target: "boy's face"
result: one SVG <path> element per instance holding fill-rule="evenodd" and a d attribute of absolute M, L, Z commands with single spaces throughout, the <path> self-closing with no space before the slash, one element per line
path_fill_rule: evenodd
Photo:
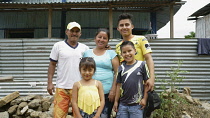
<path fill-rule="evenodd" d="M 124 59 L 127 63 L 127 65 L 131 65 L 135 63 L 135 56 L 134 58 L 136 51 L 131 45 L 126 45 L 122 47 L 121 50 L 121 54 Z"/>
<path fill-rule="evenodd" d="M 122 19 L 124 20 L 120 20 L 118 24 L 117 30 L 119 31 L 122 36 L 128 36 L 132 34 L 132 30 L 134 27 L 130 20 L 131 19 Z"/>

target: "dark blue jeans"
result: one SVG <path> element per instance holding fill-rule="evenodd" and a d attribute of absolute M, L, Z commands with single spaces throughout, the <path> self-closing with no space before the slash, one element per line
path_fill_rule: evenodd
<path fill-rule="evenodd" d="M 108 95 L 110 94 L 106 94 L 104 95 L 105 99 L 105 105 L 103 110 L 101 114 L 101 118 L 110 118 L 110 117 L 114 103 L 115 102 L 110 102 L 108 98 Z"/>
<path fill-rule="evenodd" d="M 115 118 L 143 118 L 143 110 L 140 109 L 141 107 L 142 106 L 138 104 L 130 106 L 119 104 L 117 115 L 117 117 Z"/>

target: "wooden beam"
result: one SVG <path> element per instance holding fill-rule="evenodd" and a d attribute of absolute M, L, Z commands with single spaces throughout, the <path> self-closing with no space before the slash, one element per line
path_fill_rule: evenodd
<path fill-rule="evenodd" d="M 109 10 L 109 25 L 110 39 L 114 38 L 113 37 L 113 16 L 112 7 L 110 7 Z"/>
<path fill-rule="evenodd" d="M 152 8 L 157 7 L 170 5 L 171 2 L 166 2 L 162 1 L 156 2 L 154 1 L 150 2 L 152 1 L 147 2 L 143 1 L 136 1 L 138 2 L 132 1 L 126 1 L 122 2 L 116 1 L 118 2 L 94 2 L 94 4 L 90 2 L 86 3 L 57 3 L 39 4 L 29 4 L 25 3 L 21 4 L 17 3 L 0 3 L 0 9 L 9 9 L 26 8 L 48 8 L 49 4 L 52 8 L 109 8 L 111 3 L 112 7 L 138 7 L 147 8 L 145 7 Z"/>
<path fill-rule="evenodd" d="M 174 10 L 173 5 L 170 5 L 170 38 L 174 38 L 174 18 L 173 20 Z"/>
<path fill-rule="evenodd" d="M 49 7 L 48 21 L 48 38 L 52 38 L 52 7 Z"/>
<path fill-rule="evenodd" d="M 16 9 L 4 10 L 0 9 L 0 12 L 28 12 L 43 11 L 49 11 L 49 9 Z M 100 11 L 107 11 L 110 9 L 106 8 L 102 9 L 98 8 L 96 10 L 96 8 L 80 9 L 73 8 L 73 9 L 68 8 L 68 9 L 65 10 L 68 11 L 88 11 L 86 10 L 91 11 L 97 11 L 95 10 Z M 135 8 L 137 9 L 127 9 L 126 10 L 126 11 L 133 12 L 154 12 L 158 10 L 148 9 L 141 9 Z M 111 10 L 114 11 L 124 12 L 125 10 L 125 9 L 113 9 Z M 54 8 L 51 10 L 56 11 L 61 11 L 64 9 L 58 8 Z"/>
<path fill-rule="evenodd" d="M 0 107 L 1 107 L 5 105 L 10 102 L 21 95 L 18 93 L 20 92 L 16 91 L 0 99 Z"/>

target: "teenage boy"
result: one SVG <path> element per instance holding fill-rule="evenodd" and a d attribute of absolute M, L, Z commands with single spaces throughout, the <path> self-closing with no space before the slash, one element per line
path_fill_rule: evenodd
<path fill-rule="evenodd" d="M 139 36 L 135 35 L 132 34 L 132 30 L 134 27 L 133 23 L 132 22 L 132 15 L 127 13 L 122 13 L 124 14 L 119 15 L 118 22 L 117 30 L 118 30 L 121 35 L 122 35 L 123 39 L 121 42 L 116 45 L 116 53 L 117 53 L 121 63 L 124 60 L 122 56 L 121 57 L 120 45 L 121 45 L 123 41 L 130 41 L 134 43 L 137 53 L 136 52 L 135 58 L 136 60 L 145 61 L 147 61 L 146 62 L 149 72 L 150 75 L 149 76 L 150 78 L 146 81 L 145 85 L 148 85 L 150 90 L 152 91 L 154 88 L 154 83 L 155 79 L 154 72 L 154 64 L 151 53 L 152 51 L 147 39 L 143 36 Z"/>

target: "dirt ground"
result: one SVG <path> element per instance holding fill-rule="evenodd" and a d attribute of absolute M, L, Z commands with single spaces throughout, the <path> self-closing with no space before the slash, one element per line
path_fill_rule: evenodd
<path fill-rule="evenodd" d="M 189 114 L 191 118 L 210 118 L 210 112 L 209 110 L 202 107 L 203 106 L 199 106 L 192 104 L 181 104 L 177 106 L 177 112 L 174 113 L 176 113 L 175 116 L 179 116 L 176 118 L 182 118 L 182 115 L 185 115 L 187 112 L 188 116 Z"/>
<path fill-rule="evenodd" d="M 190 97 L 187 97 L 191 99 L 186 99 L 186 97 L 183 97 L 187 100 L 185 102 L 182 100 L 181 99 L 178 103 L 178 100 L 172 99 L 173 103 L 175 103 L 176 104 L 169 105 L 163 104 L 167 107 L 161 107 L 161 108 L 166 110 L 163 112 L 170 112 L 172 115 L 171 114 L 169 118 L 209 118 L 210 118 L 210 103 L 205 101 L 201 101 L 197 99 L 193 99 L 190 95 Z M 151 117 L 152 118 L 167 118 L 169 117 L 164 117 L 167 115 L 162 115 L 164 116 L 159 117 L 161 116 Z M 167 99 L 169 99 L 168 97 Z M 159 113 L 160 115 L 160 112 Z"/>

